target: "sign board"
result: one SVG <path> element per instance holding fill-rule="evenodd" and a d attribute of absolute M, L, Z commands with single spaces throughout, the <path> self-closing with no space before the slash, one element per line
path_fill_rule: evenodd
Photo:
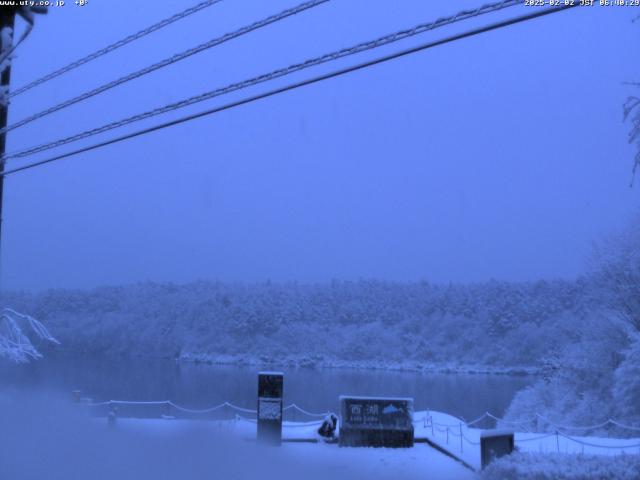
<path fill-rule="evenodd" d="M 280 445 L 281 441 L 282 431 L 283 395 L 283 374 L 280 372 L 260 372 L 258 375 L 258 398 L 257 421 L 257 438 L 259 442 L 275 445 Z"/>
<path fill-rule="evenodd" d="M 512 453 L 514 449 L 514 434 L 512 431 L 504 430 L 489 430 L 482 432 L 480 440 L 481 456 L 481 467 L 485 468 L 492 460 Z"/>
<path fill-rule="evenodd" d="M 413 446 L 414 435 L 413 420 L 413 398 L 394 398 L 372 397 L 340 396 L 340 403 L 341 409 L 339 446 L 405 447 Z"/>

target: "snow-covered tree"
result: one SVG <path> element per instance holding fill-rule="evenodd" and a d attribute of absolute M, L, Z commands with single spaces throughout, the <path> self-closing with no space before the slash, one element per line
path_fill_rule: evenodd
<path fill-rule="evenodd" d="M 638 150 L 635 156 L 633 167 L 632 184 L 639 166 L 640 166 L 640 97 L 631 94 L 627 99 L 623 106 L 624 116 L 624 121 L 631 121 L 631 129 L 629 133 L 629 143 L 636 144 Z M 640 82 L 629 82 L 629 84 L 636 87 L 640 87 Z M 640 16 L 636 16 L 631 22 L 636 22 L 640 20 Z"/>
<path fill-rule="evenodd" d="M 629 96 L 623 107 L 624 109 L 624 119 L 631 122 L 631 129 L 629 133 L 629 143 L 633 143 L 637 145 L 638 151 L 636 154 L 634 162 L 633 172 L 634 178 L 640 163 L 640 98 L 633 95 Z M 640 86 L 640 83 L 635 83 L 634 86 Z"/>
<path fill-rule="evenodd" d="M 625 229 L 604 239 L 596 245 L 592 259 L 593 270 L 590 275 L 593 283 L 592 294 L 603 311 L 581 321 L 582 332 L 579 337 L 563 346 L 547 377 L 515 396 L 507 414 L 508 419 L 530 418 L 534 408 L 548 417 L 569 424 L 597 424 L 612 416 L 627 423 L 637 424 L 640 420 L 640 215 L 636 215 Z M 533 425 L 532 428 L 552 428 L 547 425 Z"/>
<path fill-rule="evenodd" d="M 0 314 L 0 358 L 4 358 L 17 363 L 22 363 L 43 357 L 33 342 L 35 341 L 42 342 L 59 343 L 49 332 L 42 323 L 30 316 L 19 313 L 9 308 L 4 308 Z"/>
<path fill-rule="evenodd" d="M 624 359 L 615 373 L 614 377 L 615 381 L 613 390 L 614 402 L 619 413 L 622 417 L 636 424 L 640 421 L 640 335 L 638 338 L 624 354 Z"/>
<path fill-rule="evenodd" d="M 636 214 L 627 227 L 619 233 L 607 237 L 595 247 L 592 260 L 594 265 L 594 275 L 603 290 L 608 291 L 611 304 L 628 323 L 631 329 L 640 333 L 640 214 Z"/>

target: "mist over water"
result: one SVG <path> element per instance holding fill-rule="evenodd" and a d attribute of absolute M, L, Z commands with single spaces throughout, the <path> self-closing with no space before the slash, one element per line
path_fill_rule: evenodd
<path fill-rule="evenodd" d="M 159 401 L 168 400 L 189 408 L 207 408 L 228 401 L 243 407 L 254 409 L 257 401 L 257 367 L 241 367 L 177 364 L 172 361 L 133 359 L 97 359 L 81 358 L 49 358 L 46 362 L 21 366 L 0 366 L 0 375 L 6 388 L 35 391 L 48 391 L 69 399 L 72 390 L 79 390 L 86 396 L 97 402 L 113 400 Z M 445 412 L 470 420 L 488 411 L 498 416 L 502 415 L 516 392 L 535 380 L 530 376 L 421 374 L 412 372 L 332 369 L 286 368 L 265 365 L 264 369 L 277 368 L 285 373 L 284 392 L 285 404 L 294 403 L 312 412 L 339 411 L 338 396 L 348 394 L 357 395 L 414 397 L 417 410 L 431 409 Z M 119 415 L 138 417 L 158 417 L 167 412 L 161 408 L 120 407 Z M 310 420 L 299 414 L 285 414 L 287 420 Z M 221 418 L 233 418 L 233 412 L 227 411 Z"/>

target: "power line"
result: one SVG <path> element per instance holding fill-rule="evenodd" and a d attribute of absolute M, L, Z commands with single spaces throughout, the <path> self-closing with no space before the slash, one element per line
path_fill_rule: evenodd
<path fill-rule="evenodd" d="M 570 4 L 557 7 L 536 10 L 531 13 L 515 17 L 480 27 L 424 44 L 387 55 L 305 80 L 297 82 L 217 107 L 130 133 L 59 155 L 18 167 L 0 172 L 0 177 L 12 174 L 83 153 L 140 136 L 203 117 L 280 94 L 285 92 L 357 71 L 425 50 L 473 36 L 569 9 L 578 6 L 578 4 Z"/>
<path fill-rule="evenodd" d="M 9 98 L 14 97 L 83 65 L 92 61 L 117 49 L 180 20 L 222 1 L 223 0 L 205 0 L 187 9 L 126 37 L 99 50 L 77 60 L 21 87 L 10 93 Z"/>
<path fill-rule="evenodd" d="M 123 84 L 185 59 L 191 56 L 276 22 L 327 2 L 330 0 L 311 0 L 292 7 L 231 32 L 157 62 L 149 66 L 124 76 L 93 89 L 14 123 L 0 130 L 0 134 L 16 129 L 48 115 L 85 100 Z"/>
<path fill-rule="evenodd" d="M 158 115 L 166 113 L 239 90 L 247 88 L 309 68 L 342 58 L 386 45 L 441 27 L 469 19 L 473 17 L 498 11 L 511 6 L 521 5 L 521 0 L 504 0 L 487 4 L 471 10 L 464 10 L 450 16 L 440 18 L 434 21 L 417 25 L 410 29 L 402 30 L 350 47 L 335 51 L 257 76 L 244 81 L 238 82 L 170 104 L 116 121 L 64 138 L 4 155 L 5 160 L 25 157 L 71 143 Z"/>
<path fill-rule="evenodd" d="M 28 37 L 31 32 L 33 28 L 33 23 L 27 23 L 27 27 L 17 42 L 16 42 L 0 55 L 0 64 L 11 57 L 24 40 Z"/>

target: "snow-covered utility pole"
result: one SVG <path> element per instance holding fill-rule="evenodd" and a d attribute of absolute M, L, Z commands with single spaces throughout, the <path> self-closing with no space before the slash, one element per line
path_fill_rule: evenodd
<path fill-rule="evenodd" d="M 11 72 L 11 65 L 15 47 L 13 43 L 14 39 L 14 27 L 16 15 L 20 15 L 28 24 L 27 30 L 20 40 L 21 42 L 31 29 L 34 22 L 34 14 L 47 13 L 47 7 L 33 6 L 3 6 L 0 10 L 0 129 L 7 126 L 9 102 L 9 92 Z M 0 253 L 1 253 L 3 206 L 4 175 L 0 175 Z M 0 171 L 4 172 L 5 166 L 4 156 L 6 149 L 6 132 L 0 135 Z"/>

